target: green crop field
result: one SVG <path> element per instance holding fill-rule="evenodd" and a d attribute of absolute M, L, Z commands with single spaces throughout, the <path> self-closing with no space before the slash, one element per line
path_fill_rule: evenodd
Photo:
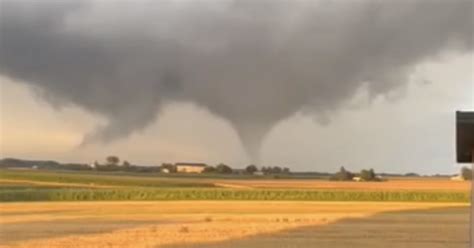
<path fill-rule="evenodd" d="M 159 177 L 145 177 L 131 176 L 105 175 L 85 173 L 53 172 L 46 171 L 16 170 L 0 170 L 0 180 L 24 180 L 38 182 L 48 182 L 61 183 L 66 185 L 71 183 L 108 186 L 129 187 L 214 187 L 214 184 L 191 179 L 179 179 Z"/>
<path fill-rule="evenodd" d="M 0 201 L 4 202 L 11 201 L 98 201 L 153 200 L 255 200 L 259 201 L 263 200 L 276 201 L 388 201 L 405 202 L 409 201 L 416 202 L 469 202 L 469 193 L 465 192 L 412 192 L 408 191 L 400 192 L 371 192 L 363 191 L 359 192 L 355 191 L 307 190 L 245 190 L 223 189 L 207 189 L 203 188 L 189 189 L 177 189 L 173 188 L 161 189 L 113 189 L 109 190 L 97 189 L 40 189 L 29 188 L 20 190 L 12 189 L 8 189 L 0 191 Z"/>
<path fill-rule="evenodd" d="M 217 187 L 209 180 L 205 180 L 185 178 L 178 178 L 125 176 L 55 172 L 2 170 L 0 174 L 0 202 L 27 201 L 120 201 L 135 200 L 150 201 L 159 200 L 163 201 L 180 200 L 239 200 L 270 201 L 363 201 L 406 202 L 469 202 L 470 196 L 469 191 L 434 191 L 406 190 L 354 190 L 328 189 L 295 189 L 257 188 L 241 189 Z"/>

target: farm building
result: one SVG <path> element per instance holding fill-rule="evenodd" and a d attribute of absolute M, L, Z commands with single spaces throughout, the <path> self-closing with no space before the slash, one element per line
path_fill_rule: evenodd
<path fill-rule="evenodd" d="M 202 173 L 207 165 L 203 163 L 177 163 L 175 164 L 176 170 L 177 172 L 182 173 Z"/>
<path fill-rule="evenodd" d="M 451 180 L 454 181 L 465 181 L 465 179 L 461 176 L 463 175 L 458 175 L 451 177 Z"/>
<path fill-rule="evenodd" d="M 362 179 L 361 177 L 353 177 L 353 181 L 359 182 L 363 180 Z"/>

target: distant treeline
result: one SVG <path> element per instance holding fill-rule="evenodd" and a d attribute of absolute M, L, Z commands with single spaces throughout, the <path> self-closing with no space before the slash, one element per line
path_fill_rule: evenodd
<path fill-rule="evenodd" d="M 382 178 L 393 177 L 450 177 L 454 175 L 443 175 L 439 174 L 431 175 L 422 175 L 415 173 L 407 173 L 403 174 L 391 173 L 375 173 L 373 169 L 363 170 L 359 173 L 353 173 L 347 170 L 343 166 L 337 173 L 319 172 L 291 172 L 289 168 L 276 166 L 268 166 L 258 167 L 255 165 L 249 165 L 242 169 L 235 169 L 228 165 L 221 163 L 215 166 L 210 165 L 205 167 L 203 173 L 206 174 L 230 174 L 265 175 L 271 175 L 283 178 L 289 177 L 306 178 L 328 178 L 332 180 L 343 181 L 354 180 L 354 178 L 360 178 L 364 181 L 376 181 Z M 132 164 L 126 160 L 122 161 L 116 156 L 108 156 L 103 163 L 95 162 L 91 164 L 75 163 L 62 163 L 51 160 L 29 160 L 10 158 L 0 159 L 0 168 L 36 169 L 45 170 L 60 170 L 83 171 L 110 171 L 108 172 L 118 171 L 144 173 L 158 173 L 166 171 L 168 173 L 177 173 L 176 166 L 171 163 L 164 163 L 160 165 L 149 166 Z M 472 180 L 472 174 L 471 169 L 464 167 L 458 175 L 465 180 Z"/>
<path fill-rule="evenodd" d="M 65 170 L 86 171 L 90 171 L 94 170 L 101 171 L 118 171 L 141 172 L 159 172 L 161 168 L 159 166 L 155 166 L 133 165 L 126 161 L 120 164 L 118 162 L 110 162 L 112 161 L 116 161 L 114 156 L 108 157 L 106 162 L 101 164 L 102 163 L 94 162 L 93 164 L 71 163 L 60 163 L 56 161 L 30 160 L 26 160 L 11 158 L 0 159 L 0 168 L 19 168 L 30 169 L 53 170 Z"/>
<path fill-rule="evenodd" d="M 71 163 L 60 163 L 56 161 L 46 160 L 26 160 L 11 158 L 0 159 L 0 168 L 16 168 L 33 169 L 31 168 L 38 169 L 48 169 L 53 170 L 58 169 L 81 170 L 86 170 L 91 168 L 87 164 Z"/>
<path fill-rule="evenodd" d="M 119 157 L 115 156 L 108 156 L 103 163 L 95 162 L 91 164 L 69 163 L 60 163 L 56 161 L 26 160 L 11 158 L 7 158 L 0 160 L 0 168 L 19 168 L 30 169 L 53 170 L 99 171 L 106 171 L 111 172 L 115 171 L 134 172 L 138 172 L 157 173 L 161 172 L 170 173 L 177 173 L 177 165 L 170 163 L 164 163 L 159 166 L 153 166 L 135 165 L 125 160 L 121 161 Z M 235 169 L 228 165 L 221 163 L 215 166 L 209 165 L 204 168 L 203 173 L 208 174 L 256 174 L 260 172 L 261 175 L 283 175 L 291 173 L 289 168 L 276 166 L 266 166 L 259 168 L 254 165 L 250 165 L 243 169 Z"/>

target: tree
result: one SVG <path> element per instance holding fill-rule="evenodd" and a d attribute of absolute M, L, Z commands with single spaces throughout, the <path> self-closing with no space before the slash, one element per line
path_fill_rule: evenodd
<path fill-rule="evenodd" d="M 366 181 L 377 181 L 377 177 L 373 169 L 367 170 L 366 171 L 365 169 L 360 172 L 360 176 L 361 180 Z"/>
<path fill-rule="evenodd" d="M 245 168 L 246 173 L 251 174 L 253 174 L 258 171 L 258 168 L 254 165 L 250 165 Z"/>
<path fill-rule="evenodd" d="M 276 174 L 281 174 L 282 172 L 282 168 L 278 166 L 274 166 L 276 167 L 271 168 L 271 173 Z"/>
<path fill-rule="evenodd" d="M 97 170 L 101 165 L 97 162 L 99 161 L 94 161 L 94 162 L 91 167 L 93 168 L 91 169 Z"/>
<path fill-rule="evenodd" d="M 378 180 L 377 176 L 374 171 L 375 170 L 371 168 L 369 171 L 369 177 L 370 177 L 372 181 L 376 181 Z"/>
<path fill-rule="evenodd" d="M 127 161 L 123 161 L 123 162 L 122 166 L 126 169 L 130 168 L 131 164 Z"/>
<path fill-rule="evenodd" d="M 261 172 L 265 174 L 274 174 L 289 173 L 289 169 L 288 168 L 284 168 L 283 170 L 281 167 L 277 166 L 272 167 L 270 166 L 266 167 L 264 165 L 261 169 Z M 285 171 L 284 169 L 285 169 L 287 170 Z"/>
<path fill-rule="evenodd" d="M 217 173 L 226 174 L 231 174 L 233 171 L 231 167 L 222 163 L 216 166 L 216 171 Z"/>
<path fill-rule="evenodd" d="M 119 157 L 115 156 L 108 156 L 106 159 L 107 164 L 110 165 L 118 165 L 120 161 Z"/>
<path fill-rule="evenodd" d="M 283 168 L 283 173 L 286 174 L 290 174 L 291 172 L 289 168 L 288 167 L 284 167 L 286 168 Z"/>
<path fill-rule="evenodd" d="M 212 166 L 206 166 L 203 171 L 203 173 L 212 173 L 216 172 L 216 168 Z"/>
<path fill-rule="evenodd" d="M 465 180 L 472 180 L 472 169 L 470 169 L 467 167 L 463 167 L 461 170 L 461 177 Z"/>
<path fill-rule="evenodd" d="M 361 180 L 364 181 L 370 181 L 370 178 L 369 171 L 364 169 L 362 171 L 361 169 L 360 176 Z"/>
<path fill-rule="evenodd" d="M 354 174 L 348 171 L 343 167 L 341 167 L 339 172 L 338 172 L 331 177 L 330 180 L 337 181 L 351 181 L 353 179 L 354 175 Z"/>

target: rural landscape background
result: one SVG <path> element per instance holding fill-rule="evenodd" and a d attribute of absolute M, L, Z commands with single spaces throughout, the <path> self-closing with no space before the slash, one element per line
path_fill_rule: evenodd
<path fill-rule="evenodd" d="M 456 164 L 456 111 L 474 109 L 473 44 L 474 2 L 470 0 L 174 0 L 37 0 L 0 0 L 0 248 L 27 248 L 248 248 L 467 248 L 472 234 L 470 227 L 472 172 L 470 165 Z M 464 160 L 469 159 L 469 148 L 463 148 Z"/>
<path fill-rule="evenodd" d="M 457 175 L 419 175 L 412 173 L 401 175 L 372 175 L 369 169 L 355 174 L 344 168 L 335 173 L 295 172 L 274 168 L 270 170 L 251 165 L 242 170 L 235 170 L 226 165 L 206 166 L 201 173 L 178 172 L 180 164 L 165 164 L 155 167 L 142 167 L 133 165 L 126 161 L 119 164 L 119 158 L 111 155 L 104 162 L 91 165 L 83 164 L 62 164 L 52 161 L 29 161 L 14 159 L 1 159 L 0 185 L 1 217 L 0 242 L 5 247 L 286 247 L 352 247 L 378 247 L 381 243 L 391 247 L 468 247 L 469 237 L 469 212 L 471 171 L 465 168 Z"/>

